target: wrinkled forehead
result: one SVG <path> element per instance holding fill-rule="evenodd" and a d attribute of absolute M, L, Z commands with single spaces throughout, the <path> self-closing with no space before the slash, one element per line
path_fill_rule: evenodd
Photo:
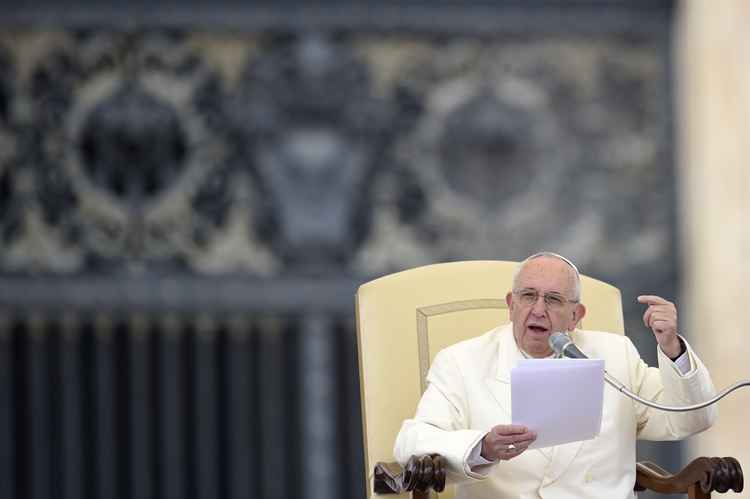
<path fill-rule="evenodd" d="M 532 288 L 544 291 L 554 291 L 566 294 L 574 292 L 576 274 L 574 270 L 565 262 L 556 258 L 543 256 L 525 262 L 518 274 L 517 288 Z"/>

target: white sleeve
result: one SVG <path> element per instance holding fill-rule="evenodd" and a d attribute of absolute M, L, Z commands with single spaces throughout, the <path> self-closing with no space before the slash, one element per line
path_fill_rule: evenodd
<path fill-rule="evenodd" d="M 691 362 L 690 357 L 685 341 L 680 337 L 680 342 L 683 349 L 684 347 L 684 352 L 676 359 L 673 362 L 676 369 L 680 375 L 685 376 L 691 373 L 695 369 L 695 365 Z M 659 350 L 664 353 L 659 345 Z"/>
<path fill-rule="evenodd" d="M 490 461 L 481 456 L 481 451 L 483 439 L 482 438 L 474 447 L 467 458 L 467 465 L 471 468 L 472 472 L 485 475 L 489 473 L 488 465 L 496 464 L 499 460 Z"/>
<path fill-rule="evenodd" d="M 434 359 L 427 378 L 428 386 L 419 403 L 414 417 L 404 421 L 394 446 L 394 458 L 403 466 L 411 456 L 436 453 L 442 455 L 447 464 L 446 472 L 450 481 L 456 483 L 462 481 L 481 480 L 486 478 L 486 474 L 474 472 L 467 462 L 470 453 L 488 432 L 470 428 L 468 422 L 468 410 L 466 406 L 463 377 L 454 359 L 448 351 L 442 350 Z"/>
<path fill-rule="evenodd" d="M 684 376 L 690 373 L 694 369 L 690 361 L 690 357 L 686 351 L 677 358 L 674 362 L 677 367 L 682 375 Z"/>

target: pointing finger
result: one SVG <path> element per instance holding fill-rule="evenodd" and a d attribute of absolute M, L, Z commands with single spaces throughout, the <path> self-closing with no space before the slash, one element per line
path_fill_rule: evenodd
<path fill-rule="evenodd" d="M 641 295 L 637 297 L 637 302 L 650 305 L 664 305 L 669 303 L 668 301 L 661 297 L 654 295 Z"/>

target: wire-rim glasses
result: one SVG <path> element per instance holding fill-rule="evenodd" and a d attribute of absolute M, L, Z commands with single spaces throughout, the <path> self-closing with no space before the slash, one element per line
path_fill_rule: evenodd
<path fill-rule="evenodd" d="M 568 303 L 577 303 L 578 300 L 569 299 L 557 292 L 548 292 L 541 295 L 544 303 L 548 310 L 560 310 Z M 525 306 L 531 306 L 537 303 L 541 293 L 537 290 L 532 288 L 524 288 L 519 290 L 514 290 L 513 292 L 518 298 L 520 303 Z"/>

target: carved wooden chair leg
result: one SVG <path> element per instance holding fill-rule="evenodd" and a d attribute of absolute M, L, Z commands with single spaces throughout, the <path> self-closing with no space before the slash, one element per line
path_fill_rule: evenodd
<path fill-rule="evenodd" d="M 694 484 L 688 487 L 688 499 L 711 499 L 711 493 L 709 492 L 707 493 L 702 490 L 700 484 Z"/>
<path fill-rule="evenodd" d="M 709 499 L 713 491 L 724 493 L 731 489 L 736 492 L 741 492 L 744 487 L 743 473 L 739 462 L 733 457 L 715 458 L 700 457 L 693 460 L 682 470 L 676 474 L 671 474 L 654 463 L 646 462 L 639 462 L 636 467 L 637 473 L 635 490 L 650 490 L 660 493 L 677 493 L 688 494 L 689 499 Z"/>
<path fill-rule="evenodd" d="M 433 455 L 412 456 L 403 469 L 398 463 L 386 463 L 380 462 L 376 464 L 374 472 L 374 491 L 379 494 L 396 494 L 404 492 L 412 492 L 412 499 L 429 499 L 430 491 L 442 492 L 445 487 L 446 476 L 444 459 L 440 455 L 432 454 Z"/>

